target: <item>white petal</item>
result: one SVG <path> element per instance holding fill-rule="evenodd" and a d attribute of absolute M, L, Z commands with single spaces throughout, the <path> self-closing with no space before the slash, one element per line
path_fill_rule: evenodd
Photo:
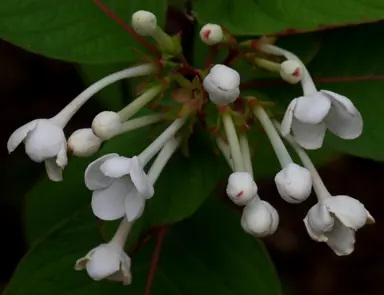
<path fill-rule="evenodd" d="M 132 276 L 130 268 L 131 268 L 131 260 L 129 256 L 125 253 L 123 251 L 122 255 L 121 260 L 120 270 L 117 272 L 107 277 L 107 279 L 112 281 L 121 282 L 124 284 L 122 285 L 127 285 L 131 284 L 132 280 Z"/>
<path fill-rule="evenodd" d="M 236 89 L 239 87 L 240 83 L 240 77 L 239 73 L 235 70 L 231 68 L 224 65 L 218 64 L 216 64 L 210 71 L 211 79 L 214 85 L 218 88 L 224 90 L 231 90 Z"/>
<path fill-rule="evenodd" d="M 326 126 L 324 123 L 316 124 L 310 124 L 302 123 L 293 118 L 292 125 L 292 131 L 294 138 L 299 145 L 306 149 L 317 149 L 322 146 L 326 130 Z"/>
<path fill-rule="evenodd" d="M 332 106 L 330 111 L 325 119 L 327 126 L 331 132 L 340 137 L 344 139 L 354 139 L 360 136 L 362 132 L 363 128 L 363 121 L 362 117 L 360 113 L 349 99 L 346 97 L 333 92 L 329 91 L 322 90 L 322 92 L 327 94 L 331 98 Z"/>
<path fill-rule="evenodd" d="M 306 217 L 307 222 L 314 232 L 320 233 L 330 231 L 333 227 L 334 223 L 334 219 L 333 218 L 329 213 L 326 206 L 321 202 L 320 202 L 311 207 Z"/>
<path fill-rule="evenodd" d="M 126 217 L 129 222 L 132 222 L 136 220 L 141 217 L 142 213 L 144 212 L 145 202 L 145 198 L 142 196 L 136 191 L 135 190 L 131 190 L 131 192 L 126 196 L 125 203 L 125 211 Z"/>
<path fill-rule="evenodd" d="M 56 164 L 60 167 L 64 169 L 68 162 L 67 153 L 67 145 L 65 137 L 63 139 L 61 148 L 58 154 L 57 155 L 56 160 Z"/>
<path fill-rule="evenodd" d="M 113 178 L 119 178 L 130 173 L 131 161 L 131 160 L 132 159 L 120 156 L 118 157 L 114 157 L 107 160 L 103 163 L 100 167 L 101 172 L 106 176 Z"/>
<path fill-rule="evenodd" d="M 147 199 L 151 198 L 154 194 L 154 189 L 153 185 L 151 181 L 148 177 L 146 173 L 145 173 L 141 164 L 139 161 L 138 157 L 134 156 L 131 160 L 131 168 L 130 175 L 133 183 L 139 193 L 146 199 Z"/>
<path fill-rule="evenodd" d="M 109 244 L 103 244 L 96 248 L 86 266 L 87 271 L 90 277 L 95 280 L 101 280 L 111 275 L 120 270 L 121 256 L 122 250 L 119 250 Z"/>
<path fill-rule="evenodd" d="M 355 238 L 355 231 L 344 226 L 339 221 L 335 221 L 335 223 L 332 231 L 326 233 L 327 238 L 328 236 L 327 244 L 337 255 L 342 256 L 351 254 L 354 250 Z"/>
<path fill-rule="evenodd" d="M 364 206 L 361 202 L 355 199 L 348 196 L 341 195 L 327 198 L 324 202 L 329 212 L 333 213 L 346 227 L 356 230 L 364 226 L 367 222 L 368 216 L 367 211 Z"/>
<path fill-rule="evenodd" d="M 14 151 L 26 137 L 30 131 L 31 131 L 36 127 L 37 123 L 38 120 L 34 120 L 20 127 L 13 132 L 8 140 L 7 145 L 8 152 L 10 153 Z"/>
<path fill-rule="evenodd" d="M 113 179 L 103 174 L 100 169 L 101 165 L 107 160 L 115 157 L 119 157 L 119 155 L 115 153 L 110 153 L 112 154 L 107 154 L 97 159 L 88 165 L 88 166 L 85 172 L 85 178 L 84 176 L 86 186 L 89 190 L 93 190 L 105 188 L 109 186 L 112 183 Z"/>
<path fill-rule="evenodd" d="M 297 98 L 296 106 L 294 112 L 294 117 L 299 121 L 304 123 L 313 124 L 317 124 L 323 121 L 323 120 L 329 112 L 331 108 L 331 99 L 326 95 L 318 91 L 316 94 L 309 96 L 304 96 Z"/>
<path fill-rule="evenodd" d="M 47 174 L 50 180 L 58 182 L 63 180 L 62 173 L 62 168 L 58 166 L 55 159 L 53 158 L 49 158 L 51 159 L 47 159 L 44 161 Z"/>
<path fill-rule="evenodd" d="M 314 230 L 309 222 L 308 218 L 308 214 L 303 220 L 307 231 L 309 236 L 315 241 L 319 242 L 323 242 L 327 241 L 328 238 L 322 232 L 318 232 Z"/>
<path fill-rule="evenodd" d="M 49 158 L 56 157 L 60 151 L 65 140 L 65 136 L 62 128 L 58 126 L 50 120 L 46 119 L 39 119 L 35 128 L 31 131 L 28 134 L 24 141 L 25 145 L 25 150 L 27 154 L 33 161 L 37 162 L 41 162 Z"/>
<path fill-rule="evenodd" d="M 290 132 L 293 118 L 293 114 L 297 101 L 297 99 L 293 99 L 288 106 L 283 119 L 281 123 L 281 129 L 280 131 L 283 136 L 285 136 L 289 134 Z"/>
<path fill-rule="evenodd" d="M 93 191 L 92 200 L 91 204 L 93 212 L 97 217 L 103 220 L 115 220 L 120 218 L 125 215 L 125 209 L 124 205 L 127 194 L 131 190 L 132 186 L 129 182 L 124 179 L 115 179 L 110 186 L 104 189 L 96 190 Z"/>

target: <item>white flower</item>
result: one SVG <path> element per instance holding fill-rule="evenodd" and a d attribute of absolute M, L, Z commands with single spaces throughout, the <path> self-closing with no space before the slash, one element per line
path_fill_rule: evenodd
<path fill-rule="evenodd" d="M 224 35 L 221 26 L 220 26 L 216 24 L 205 24 L 200 31 L 200 37 L 203 42 L 208 45 L 214 45 L 219 43 L 223 41 Z"/>
<path fill-rule="evenodd" d="M 311 173 L 307 169 L 300 166 L 294 163 L 288 163 L 280 172 L 276 174 L 275 179 L 274 179 L 279 193 L 284 200 L 290 203 L 300 203 L 307 199 L 311 193 L 312 187 L 312 182 Z"/>
<path fill-rule="evenodd" d="M 90 156 L 94 154 L 99 150 L 102 140 L 94 134 L 91 128 L 84 128 L 75 131 L 68 139 L 68 148 L 71 153 L 79 157 L 86 157 Z"/>
<path fill-rule="evenodd" d="M 282 133 L 285 137 L 292 129 L 295 140 L 303 147 L 307 149 L 316 149 L 321 147 L 324 139 L 326 128 L 327 128 L 336 135 L 344 139 L 355 139 L 361 135 L 363 127 L 363 121 L 361 115 L 350 100 L 346 97 L 330 91 L 322 90 L 294 99 L 289 105 L 282 122 Z"/>
<path fill-rule="evenodd" d="M 362 203 L 355 199 L 344 195 L 340 195 L 338 196 L 328 196 L 319 199 L 319 202 L 310 209 L 304 220 L 306 228 L 311 238 L 319 242 L 326 242 L 337 255 L 348 255 L 352 253 L 354 249 L 355 237 L 355 232 L 367 223 L 374 223 L 374 219 L 366 209 Z"/>
<path fill-rule="evenodd" d="M 120 133 L 122 129 L 122 126 L 121 119 L 118 113 L 110 111 L 104 111 L 100 113 L 94 118 L 94 119 L 92 123 L 92 129 L 95 135 L 104 140 L 107 140 Z"/>
<path fill-rule="evenodd" d="M 301 81 L 302 76 L 301 63 L 298 62 L 294 60 L 287 60 L 283 62 L 282 62 L 280 66 L 280 75 L 282 79 L 289 83 L 294 84 L 299 83 L 297 82 Z"/>
<path fill-rule="evenodd" d="M 244 207 L 242 216 L 241 220 L 241 224 L 245 232 L 246 232 L 256 237 L 263 237 L 274 234 L 277 229 L 279 221 L 279 217 L 277 212 L 275 208 L 271 206 L 268 202 L 260 200 L 259 198 L 255 198 L 249 203 Z"/>
<path fill-rule="evenodd" d="M 20 127 L 12 133 L 7 143 L 7 148 L 9 153 L 13 152 L 24 140 L 26 154 L 34 161 L 40 163 L 44 161 L 48 176 L 51 180 L 56 181 L 62 180 L 62 169 L 67 165 L 67 156 L 66 151 L 67 147 L 66 140 L 63 129 L 54 118 L 50 119 L 40 119 L 34 120 Z"/>
<path fill-rule="evenodd" d="M 363 121 L 361 115 L 351 101 L 346 97 L 330 91 L 324 90 L 318 91 L 307 69 L 296 55 L 288 51 L 273 45 L 267 44 L 262 44 L 259 48 L 265 53 L 277 55 L 281 55 L 290 60 L 296 61 L 302 65 L 301 70 L 302 74 L 301 83 L 304 95 L 293 100 L 288 107 L 281 125 L 281 132 L 283 136 L 289 135 L 291 128 L 295 139 L 302 147 L 309 149 L 316 149 L 321 147 L 324 139 L 326 128 L 327 128 L 336 135 L 344 139 L 355 139 L 361 135 L 363 127 Z"/>
<path fill-rule="evenodd" d="M 235 172 L 230 175 L 226 190 L 228 196 L 235 204 L 240 205 L 244 205 L 248 204 L 251 200 L 257 196 L 257 191 L 258 189 L 256 184 L 251 175 L 247 172 Z"/>
<path fill-rule="evenodd" d="M 121 246 L 111 241 L 110 243 L 102 244 L 93 249 L 82 258 L 76 261 L 75 270 L 81 270 L 86 269 L 88 274 L 93 280 L 98 281 L 104 279 L 115 281 L 123 282 L 124 285 L 130 285 L 132 278 L 130 269 L 131 267 L 131 258 L 126 254 Z"/>
<path fill-rule="evenodd" d="M 125 215 L 129 221 L 137 220 L 142 215 L 145 204 L 145 200 L 151 198 L 154 193 L 154 189 L 152 183 L 145 173 L 142 166 L 137 157 L 130 158 L 122 157 L 117 154 L 107 154 L 91 163 L 87 168 L 85 172 L 85 183 L 88 189 L 93 191 L 91 206 L 94 213 L 97 217 L 103 220 L 117 220 Z"/>
<path fill-rule="evenodd" d="M 67 165 L 67 153 L 66 155 L 67 144 L 63 130 L 68 122 L 84 103 L 96 93 L 105 87 L 119 80 L 130 77 L 146 75 L 156 71 L 157 67 L 152 64 L 145 64 L 130 68 L 108 75 L 90 86 L 82 92 L 57 114 L 53 117 L 49 119 L 40 119 L 34 120 L 22 126 L 12 133 L 8 141 L 7 146 L 9 153 L 14 151 L 24 140 L 26 153 L 33 161 L 38 162 L 44 161 L 48 176 L 51 180 L 56 181 L 62 180 L 62 169 Z"/>
<path fill-rule="evenodd" d="M 157 20 L 156 16 L 152 13 L 147 11 L 142 10 L 135 12 L 132 16 L 132 22 L 131 22 L 134 29 L 139 35 L 144 36 L 149 36 L 155 33 L 157 26 Z"/>
<path fill-rule="evenodd" d="M 218 104 L 228 104 L 233 102 L 239 97 L 240 93 L 239 87 L 240 83 L 240 76 L 238 72 L 224 65 L 218 64 L 211 68 L 209 74 L 205 78 L 203 82 L 204 87 L 209 94 L 209 98 L 213 103 Z"/>

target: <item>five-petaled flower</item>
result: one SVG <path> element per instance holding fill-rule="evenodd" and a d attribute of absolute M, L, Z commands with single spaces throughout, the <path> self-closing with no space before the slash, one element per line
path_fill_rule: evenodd
<path fill-rule="evenodd" d="M 137 219 L 142 215 L 144 208 L 146 199 L 151 198 L 154 194 L 154 189 L 152 183 L 144 171 L 142 166 L 138 157 L 126 158 L 114 153 L 103 156 L 91 163 L 87 168 L 85 172 L 85 183 L 88 189 L 93 191 L 91 204 L 94 214 L 99 218 L 103 220 L 115 220 L 126 216 L 129 222 Z"/>
<path fill-rule="evenodd" d="M 327 195 L 322 198 L 320 198 L 318 203 L 313 206 L 308 212 L 304 220 L 307 231 L 311 238 L 319 242 L 326 242 L 337 255 L 348 255 L 352 253 L 354 249 L 355 237 L 355 231 L 361 228 L 367 223 L 374 223 L 374 219 L 366 209 L 362 203 L 355 199 L 345 195 L 333 196 Z"/>

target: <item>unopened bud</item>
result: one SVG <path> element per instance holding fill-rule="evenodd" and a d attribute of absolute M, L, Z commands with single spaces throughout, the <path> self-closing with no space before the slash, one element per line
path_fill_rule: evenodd
<path fill-rule="evenodd" d="M 218 64 L 211 69 L 209 73 L 205 78 L 203 82 L 204 87 L 209 94 L 209 98 L 213 103 L 218 104 L 228 104 L 233 102 L 239 97 L 240 93 L 239 87 L 240 83 L 240 76 L 237 71 L 224 65 Z"/>
<path fill-rule="evenodd" d="M 294 163 L 290 163 L 279 172 L 275 175 L 275 182 L 279 193 L 284 200 L 290 203 L 300 203 L 307 199 L 311 192 L 312 186 L 312 180 L 311 173 L 307 169 L 300 166 Z"/>
<path fill-rule="evenodd" d="M 279 222 L 279 216 L 275 208 L 271 206 L 268 202 L 257 199 L 254 199 L 244 208 L 241 220 L 241 224 L 245 232 L 246 232 L 256 237 L 263 237 L 274 234 L 277 229 Z"/>
<path fill-rule="evenodd" d="M 235 204 L 240 206 L 248 204 L 252 199 L 257 198 L 257 192 L 258 188 L 255 182 L 250 174 L 246 172 L 234 172 L 229 177 L 227 186 L 226 191 L 228 196 Z"/>
<path fill-rule="evenodd" d="M 208 45 L 214 45 L 219 43 L 223 41 L 224 36 L 222 28 L 219 25 L 215 24 L 207 24 L 202 27 L 202 28 L 200 32 L 200 37 L 203 42 Z"/>
<path fill-rule="evenodd" d="M 104 140 L 110 139 L 112 137 L 120 133 L 122 124 L 121 125 L 120 117 L 116 112 L 108 111 L 104 111 L 100 113 L 99 113 L 94 119 L 92 123 L 92 129 L 94 134 L 100 138 Z"/>
<path fill-rule="evenodd" d="M 94 134 L 91 128 L 80 129 L 75 131 L 68 139 L 68 148 L 70 152 L 76 156 L 81 157 L 87 157 L 92 155 L 98 151 L 102 142 L 102 140 Z"/>
<path fill-rule="evenodd" d="M 280 75 L 282 79 L 291 84 L 295 84 L 299 82 L 301 80 L 302 76 L 302 68 L 300 63 L 296 61 L 292 60 L 287 60 L 280 64 Z"/>
<path fill-rule="evenodd" d="M 156 30 L 157 26 L 157 20 L 156 16 L 152 13 L 147 11 L 141 10 L 136 12 L 132 15 L 132 22 L 131 22 L 134 29 L 139 35 L 144 36 L 149 36 L 153 34 Z"/>

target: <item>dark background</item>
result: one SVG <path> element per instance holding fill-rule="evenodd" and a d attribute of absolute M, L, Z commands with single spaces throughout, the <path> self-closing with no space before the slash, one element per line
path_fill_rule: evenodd
<path fill-rule="evenodd" d="M 347 194 L 363 202 L 376 220 L 376 225 L 365 227 L 357 233 L 356 251 L 348 257 L 337 257 L 326 245 L 313 242 L 306 233 L 302 220 L 315 199 L 299 206 L 283 203 L 278 195 L 272 180 L 258 181 L 261 193 L 271 199 L 279 212 L 281 220 L 279 230 L 274 236 L 264 239 L 286 289 L 288 294 L 307 295 L 365 294 L 374 295 L 384 295 L 384 258 L 383 251 L 384 241 L 382 237 L 384 230 L 381 220 L 384 188 L 382 184 L 384 173 L 384 164 L 348 156 L 342 156 L 320 169 L 320 174 L 332 194 Z M 6 148 L 6 142 L 10 134 L 19 126 L 36 118 L 52 116 L 76 96 L 84 87 L 75 65 L 45 58 L 41 56 L 27 52 L 8 43 L 0 41 L 0 89 L 1 147 L 0 151 L 2 176 L 1 181 L 0 213 L 1 237 L 0 292 L 7 283 L 18 262 L 26 251 L 23 235 L 22 221 L 23 197 L 28 189 L 38 178 L 44 167 L 28 160 L 20 148 L 9 157 Z M 77 128 L 88 126 L 99 107 L 88 102 L 74 118 L 66 129 L 67 135 Z M 186 37 L 192 34 L 191 22 L 179 13 L 171 11 L 167 30 L 174 33 L 182 29 Z M 192 38 L 186 38 L 185 49 L 192 46 L 188 43 Z M 43 210 L 49 210 L 41 204 Z"/>

